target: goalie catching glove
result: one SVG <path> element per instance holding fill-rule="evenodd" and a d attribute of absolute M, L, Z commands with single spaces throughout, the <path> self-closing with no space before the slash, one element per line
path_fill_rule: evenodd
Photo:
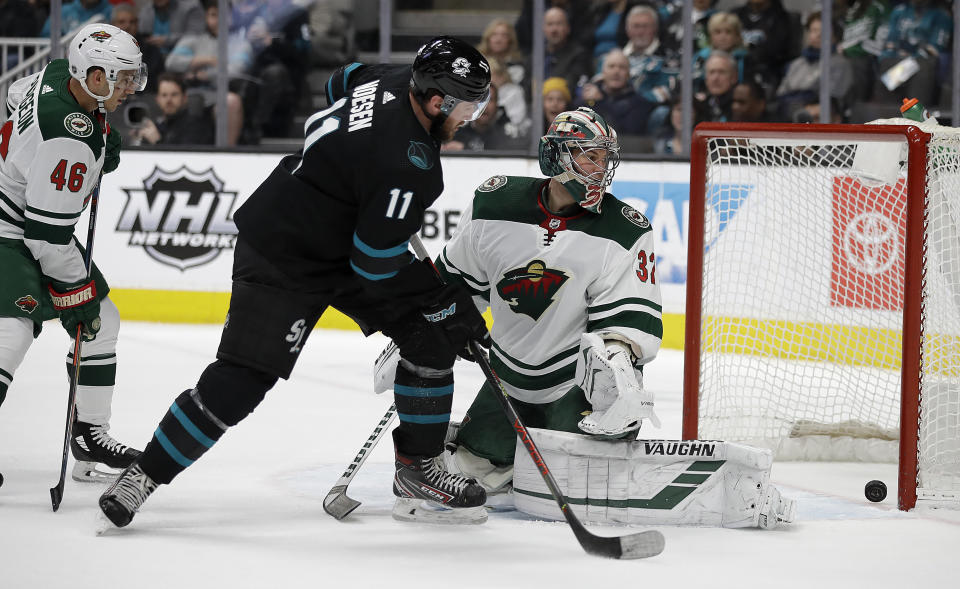
<path fill-rule="evenodd" d="M 581 337 L 581 342 L 575 380 L 594 410 L 577 424 L 584 433 L 609 437 L 620 437 L 639 430 L 643 419 L 650 419 L 656 428 L 660 428 L 660 422 L 654 411 L 654 396 L 642 387 L 642 372 L 634 366 L 634 358 L 626 343 L 615 340 L 604 341 L 598 334 L 584 333 Z"/>
<path fill-rule="evenodd" d="M 53 282 L 48 286 L 53 305 L 59 316 L 62 326 L 72 338 L 76 336 L 78 326 L 82 326 L 82 332 L 81 336 L 84 341 L 90 341 L 94 340 L 101 327 L 100 312 L 100 304 L 97 296 L 95 282 L 91 279 L 87 282 L 68 284 Z"/>

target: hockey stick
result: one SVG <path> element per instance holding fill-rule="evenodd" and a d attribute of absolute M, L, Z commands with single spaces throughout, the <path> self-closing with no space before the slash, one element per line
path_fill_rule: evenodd
<path fill-rule="evenodd" d="M 74 344 L 72 368 L 73 372 L 68 394 L 67 412 L 62 453 L 62 459 L 59 480 L 56 486 L 49 488 L 53 512 L 57 512 L 62 501 L 68 460 L 69 444 L 72 433 L 72 426 L 75 413 L 75 401 L 80 369 L 81 344 L 83 325 L 78 323 Z M 102 171 L 96 185 L 91 194 L 90 209 L 84 262 L 86 271 L 86 278 L 89 282 L 92 272 L 92 254 L 94 242 L 99 195 L 102 176 Z"/>
<path fill-rule="evenodd" d="M 609 558 L 624 559 L 635 559 L 651 557 L 660 554 L 665 546 L 665 539 L 660 531 L 651 530 L 615 537 L 605 537 L 596 535 L 588 531 L 573 513 L 563 494 L 499 379 L 493 370 L 483 348 L 475 341 L 470 341 L 467 345 L 489 384 L 499 390 L 501 394 L 496 396 L 513 427 L 540 473 L 554 499 L 583 549 L 590 554 Z M 411 236 L 410 242 L 419 259 L 430 261 L 429 256 L 418 235 Z"/>
<path fill-rule="evenodd" d="M 346 489 L 359 469 L 379 442 L 396 416 L 397 412 L 395 405 L 391 404 L 389 408 L 338 481 L 330 490 L 323 501 L 324 511 L 338 520 L 342 520 L 354 510 L 362 504 L 346 495 Z"/>

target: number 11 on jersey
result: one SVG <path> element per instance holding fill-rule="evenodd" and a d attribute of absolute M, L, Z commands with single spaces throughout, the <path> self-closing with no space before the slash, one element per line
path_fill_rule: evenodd
<path fill-rule="evenodd" d="M 414 193 L 410 191 L 404 192 L 401 198 L 401 189 L 395 188 L 390 191 L 391 197 L 385 217 L 389 218 L 393 218 L 397 207 L 398 199 L 402 198 L 403 200 L 400 210 L 396 214 L 396 219 L 403 219 L 407 212 Z"/>

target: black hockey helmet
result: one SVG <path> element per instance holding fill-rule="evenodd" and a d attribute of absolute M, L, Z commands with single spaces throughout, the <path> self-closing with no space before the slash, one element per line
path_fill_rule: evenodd
<path fill-rule="evenodd" d="M 466 116 L 456 117 L 465 120 L 474 120 L 483 110 L 489 100 L 490 70 L 488 62 L 477 49 L 458 39 L 447 36 L 440 36 L 429 41 L 419 50 L 412 67 L 411 86 L 416 97 L 422 102 L 433 91 L 444 98 L 441 110 L 448 117 L 460 104 L 467 103 L 461 110 L 466 110 Z"/>

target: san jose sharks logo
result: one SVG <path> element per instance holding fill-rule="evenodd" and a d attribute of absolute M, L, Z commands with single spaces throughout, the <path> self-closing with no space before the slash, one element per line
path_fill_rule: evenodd
<path fill-rule="evenodd" d="M 534 260 L 526 266 L 506 272 L 503 277 L 497 284 L 497 291 L 499 295 L 510 307 L 515 312 L 527 315 L 537 321 L 554 301 L 557 293 L 562 286 L 569 278 L 567 274 L 559 270 L 548 268 L 542 260 Z"/>

